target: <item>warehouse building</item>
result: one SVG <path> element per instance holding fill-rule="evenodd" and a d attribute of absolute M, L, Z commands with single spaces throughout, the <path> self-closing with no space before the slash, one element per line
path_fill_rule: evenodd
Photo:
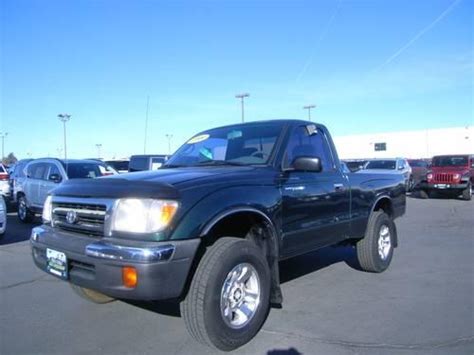
<path fill-rule="evenodd" d="M 466 126 L 464 127 L 458 127 L 435 129 L 368 134 L 344 136 L 335 137 L 334 140 L 341 159 L 357 159 L 398 157 L 413 158 L 430 158 L 435 155 L 446 154 L 474 154 L 474 126 Z"/>

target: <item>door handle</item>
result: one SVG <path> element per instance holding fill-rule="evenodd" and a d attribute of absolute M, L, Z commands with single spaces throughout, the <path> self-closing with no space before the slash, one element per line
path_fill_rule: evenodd
<path fill-rule="evenodd" d="M 344 189 L 344 185 L 341 183 L 336 183 L 333 185 L 336 191 L 343 191 Z"/>

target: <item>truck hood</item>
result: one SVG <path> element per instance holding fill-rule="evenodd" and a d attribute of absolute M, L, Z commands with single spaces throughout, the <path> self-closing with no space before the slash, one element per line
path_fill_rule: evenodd
<path fill-rule="evenodd" d="M 362 174 L 403 174 L 403 172 L 398 170 L 390 169 L 363 169 L 359 170 L 355 173 Z"/>
<path fill-rule="evenodd" d="M 126 197 L 176 199 L 180 197 L 180 191 L 186 188 L 207 185 L 242 183 L 246 181 L 253 184 L 262 183 L 274 174 L 263 173 L 270 169 L 250 167 L 227 167 L 220 167 L 184 168 L 160 169 L 155 171 L 137 172 L 92 179 L 74 179 L 66 181 L 53 191 L 53 195 L 60 196 L 118 198 Z"/>

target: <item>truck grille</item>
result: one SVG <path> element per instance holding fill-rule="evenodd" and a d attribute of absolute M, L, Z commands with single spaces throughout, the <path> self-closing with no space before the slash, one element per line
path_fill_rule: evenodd
<path fill-rule="evenodd" d="M 436 173 L 434 176 L 434 181 L 438 183 L 450 183 L 454 182 L 454 178 L 453 174 L 449 173 Z"/>
<path fill-rule="evenodd" d="M 73 232 L 75 232 L 92 236 L 104 236 L 104 225 L 107 207 L 105 205 L 97 204 L 68 203 L 70 202 L 53 202 L 52 207 L 52 223 L 54 227 Z"/>

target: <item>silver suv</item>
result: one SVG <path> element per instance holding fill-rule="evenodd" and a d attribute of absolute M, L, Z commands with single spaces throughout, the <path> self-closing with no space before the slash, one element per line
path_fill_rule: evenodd
<path fill-rule="evenodd" d="M 41 213 L 48 193 L 62 182 L 70 179 L 81 178 L 95 178 L 108 175 L 117 174 L 117 172 L 102 162 L 93 160 L 62 160 L 50 158 L 35 159 L 26 165 L 26 177 L 22 185 L 23 190 L 17 194 L 18 212 L 18 217 L 22 223 L 27 223 L 32 222 L 36 213 Z"/>

